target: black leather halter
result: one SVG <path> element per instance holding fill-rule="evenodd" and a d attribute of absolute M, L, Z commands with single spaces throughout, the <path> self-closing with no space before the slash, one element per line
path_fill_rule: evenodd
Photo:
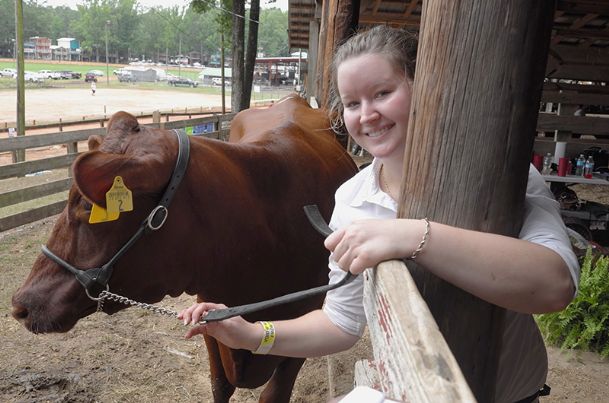
<path fill-rule="evenodd" d="M 168 208 L 185 174 L 189 160 L 190 146 L 189 140 L 187 134 L 182 130 L 173 130 L 177 137 L 179 146 L 177 159 L 172 176 L 162 197 L 159 203 L 150 213 L 133 236 L 125 243 L 107 263 L 100 267 L 88 269 L 79 269 L 62 259 L 52 252 L 44 245 L 42 247 L 42 253 L 57 264 L 73 274 L 85 289 L 86 294 L 93 300 L 99 300 L 99 296 L 101 292 L 108 289 L 108 283 L 112 274 L 114 264 L 121 257 L 132 247 L 134 243 L 146 233 L 160 229 L 166 221 L 168 214 Z"/>

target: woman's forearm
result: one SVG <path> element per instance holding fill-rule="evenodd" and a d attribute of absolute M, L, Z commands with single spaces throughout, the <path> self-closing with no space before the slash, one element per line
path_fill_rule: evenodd
<path fill-rule="evenodd" d="M 320 310 L 316 310 L 296 319 L 285 321 L 274 322 L 276 333 L 276 339 L 274 345 L 269 354 L 294 357 L 314 357 L 332 354 L 349 349 L 357 342 L 358 337 L 349 334 L 341 330 L 332 323 L 324 312 Z M 262 336 L 262 330 L 259 335 Z"/>
<path fill-rule="evenodd" d="M 563 309 L 573 297 L 575 288 L 566 264 L 560 256 L 549 248 L 523 240 L 492 234 L 466 230 L 432 222 L 430 236 L 424 251 L 417 257 L 417 263 L 441 278 L 491 303 L 523 313 L 540 313 Z"/>

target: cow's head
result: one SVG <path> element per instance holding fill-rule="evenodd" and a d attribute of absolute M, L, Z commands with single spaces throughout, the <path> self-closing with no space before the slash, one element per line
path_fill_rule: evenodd
<path fill-rule="evenodd" d="M 82 269 L 98 268 L 109 260 L 137 230 L 145 218 L 156 205 L 171 176 L 177 152 L 177 140 L 171 132 L 141 127 L 133 116 L 120 111 L 109 121 L 107 134 L 103 140 L 95 135 L 89 139 L 89 151 L 78 157 L 73 164 L 74 184 L 70 190 L 67 206 L 58 218 L 47 245 L 48 249 L 73 266 Z M 61 332 L 70 330 L 79 319 L 94 312 L 98 304 L 85 294 L 84 289 L 68 271 L 41 254 L 35 262 L 30 274 L 23 285 L 13 296 L 13 316 L 34 332 Z M 117 176 L 121 176 L 125 185 L 132 192 L 134 208 L 131 212 L 121 214 L 117 220 L 90 224 L 89 218 L 93 204 L 106 208 L 106 194 Z M 120 269 L 129 265 L 146 264 L 149 258 L 140 246 L 134 246 L 116 265 L 110 283 L 111 290 L 118 293 L 131 291 L 132 285 L 145 283 L 145 276 L 140 269 Z M 153 298 L 161 298 L 165 290 L 147 288 L 146 292 L 154 294 Z M 111 305 L 106 308 L 110 312 L 120 309 L 119 305 Z M 142 295 L 131 295 L 133 299 Z"/>

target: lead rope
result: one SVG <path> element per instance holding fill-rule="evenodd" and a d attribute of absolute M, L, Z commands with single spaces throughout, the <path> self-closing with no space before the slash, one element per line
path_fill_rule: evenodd
<path fill-rule="evenodd" d="M 154 305 L 135 301 L 126 297 L 115 294 L 106 290 L 101 292 L 98 298 L 97 312 L 103 312 L 103 305 L 105 300 L 112 301 L 124 304 L 129 306 L 133 306 L 159 314 L 177 318 L 178 312 L 170 309 L 161 307 Z"/>
<path fill-rule="evenodd" d="M 296 292 L 279 297 L 270 300 L 228 308 L 210 311 L 205 318 L 200 320 L 199 323 L 206 323 L 210 321 L 217 321 L 227 319 L 233 317 L 247 314 L 272 307 L 282 304 L 296 301 L 326 292 L 342 286 L 350 282 L 356 277 L 349 272 L 346 272 L 343 278 L 336 283 Z M 97 299 L 97 312 L 103 311 L 103 304 L 105 300 L 113 301 L 130 306 L 138 307 L 145 310 L 149 310 L 155 313 L 172 317 L 177 317 L 178 313 L 170 309 L 136 301 L 123 296 L 118 295 L 105 290 L 100 293 Z M 303 207 L 306 215 L 313 227 L 321 234 L 327 237 L 332 231 L 323 218 L 316 205 L 308 205 Z"/>

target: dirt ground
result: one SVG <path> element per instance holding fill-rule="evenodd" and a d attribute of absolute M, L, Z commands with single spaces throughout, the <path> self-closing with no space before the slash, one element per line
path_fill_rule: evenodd
<path fill-rule="evenodd" d="M 125 310 L 114 315 L 94 314 L 80 321 L 72 331 L 64 334 L 36 335 L 30 333 L 11 317 L 11 296 L 22 283 L 51 230 L 55 218 L 49 218 L 0 234 L 0 371 L 0 402 L 208 402 L 212 400 L 207 357 L 202 339 L 188 341 L 183 339 L 185 329 L 178 321 L 135 308 Z M 552 395 L 541 402 L 578 402 L 587 403 L 609 401 L 609 362 L 594 354 L 549 348 L 550 369 L 548 383 L 552 388 Z M 56 117 L 65 110 L 76 110 L 83 114 L 97 113 L 79 104 L 91 103 L 98 109 L 106 105 L 107 111 L 140 107 L 144 110 L 163 108 L 206 105 L 197 93 L 197 103 L 191 103 L 180 93 L 181 99 L 166 91 L 160 94 L 124 93 L 105 94 L 101 91 L 94 98 L 85 89 L 79 102 L 70 94 L 28 91 L 28 104 L 40 105 L 38 113 L 45 113 L 44 118 Z M 352 386 L 352 369 L 355 361 L 368 356 L 369 347 L 366 337 L 355 349 L 332 358 L 337 376 L 329 382 L 326 358 L 311 359 L 305 363 L 294 389 L 292 402 L 324 402 L 331 396 L 347 392 Z M 609 203 L 609 194 L 602 193 L 605 189 L 579 187 L 576 191 L 581 198 Z M 194 298 L 186 295 L 177 298 L 166 298 L 160 305 L 176 310 L 190 304 Z M 256 402 L 261 390 L 237 390 L 232 402 Z M 15 105 L 8 94 L 0 92 L 0 105 Z M 14 112 L 2 108 L 1 112 L 14 116 Z M 122 101 L 111 104 L 116 98 Z"/>
<path fill-rule="evenodd" d="M 51 229 L 55 218 L 50 218 L 0 234 L 0 363 L 0 402 L 194 402 L 210 402 L 212 398 L 206 352 L 202 339 L 184 340 L 185 328 L 176 320 L 131 307 L 114 315 L 95 314 L 81 320 L 72 331 L 64 334 L 35 335 L 30 333 L 11 317 L 10 299 L 15 290 L 22 284 Z M 549 348 L 550 369 L 548 382 L 552 388 L 552 395 L 541 402 L 575 402 L 588 403 L 608 401 L 609 395 L 609 362 L 592 353 L 575 352 Z M 365 338 L 355 349 L 334 357 L 333 366 L 339 374 L 331 383 L 328 379 L 327 358 L 307 359 L 295 386 L 292 403 L 326 402 L 330 394 L 346 393 L 352 386 L 352 370 L 355 360 L 368 357 L 368 344 Z M 178 298 L 167 298 L 158 305 L 176 310 L 190 304 L 194 298 L 184 295 Z M 232 402 L 257 402 L 261 389 L 251 390 L 238 390 L 233 397 Z"/>
<path fill-rule="evenodd" d="M 79 118 L 83 116 L 100 115 L 106 114 L 110 116 L 117 111 L 124 110 L 131 113 L 148 112 L 156 110 L 167 110 L 173 108 L 217 107 L 221 105 L 221 95 L 205 95 L 199 92 L 184 89 L 172 91 L 166 89 L 162 91 L 108 88 L 98 85 L 95 97 L 91 95 L 90 88 L 28 89 L 26 93 L 26 122 L 34 119 L 38 121 L 58 121 L 60 117 L 64 120 L 71 118 Z M 4 122 L 14 122 L 16 114 L 16 91 L 0 91 L 0 125 Z M 230 106 L 230 97 L 226 97 L 226 104 Z"/>

